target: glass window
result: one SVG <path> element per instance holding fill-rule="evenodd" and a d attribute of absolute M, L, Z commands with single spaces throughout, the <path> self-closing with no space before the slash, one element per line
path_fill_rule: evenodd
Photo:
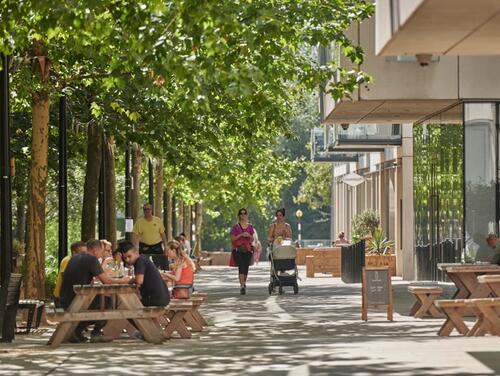
<path fill-rule="evenodd" d="M 492 251 L 487 245 L 485 239 L 489 232 L 496 232 L 496 159 L 497 153 L 495 104 L 489 103 L 467 103 L 465 107 L 465 235 L 466 256 L 481 261 L 489 261 Z"/>
<path fill-rule="evenodd" d="M 458 105 L 422 124 L 415 125 L 413 129 L 413 153 L 415 229 L 415 246 L 430 244 L 436 246 L 447 239 L 455 242 L 462 238 L 463 204 L 463 129 L 462 106 Z"/>

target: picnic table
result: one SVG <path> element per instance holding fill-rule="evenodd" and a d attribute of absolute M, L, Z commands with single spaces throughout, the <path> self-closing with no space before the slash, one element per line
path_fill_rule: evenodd
<path fill-rule="evenodd" d="M 478 276 L 488 274 L 500 274 L 500 266 L 495 264 L 438 264 L 438 268 L 447 274 L 449 278 L 456 286 L 457 290 L 452 299 L 463 299 L 486 298 L 490 296 L 491 292 L 487 285 L 478 282 Z"/>
<path fill-rule="evenodd" d="M 500 274 L 500 266 L 495 264 L 483 263 L 475 264 L 438 264 L 438 268 L 447 274 L 449 278 L 455 285 L 457 290 L 451 300 L 446 300 L 436 301 L 437 305 L 447 318 L 437 333 L 441 336 L 448 336 L 455 328 L 461 335 L 478 335 L 483 331 L 484 327 L 482 318 L 483 316 L 477 304 L 477 300 L 486 299 L 493 295 L 491 290 L 487 284 L 479 282 L 478 277 L 482 279 L 485 275 Z M 478 319 L 472 329 L 468 328 L 464 321 L 464 316 L 476 316 Z"/>
<path fill-rule="evenodd" d="M 111 285 L 88 285 L 74 286 L 75 296 L 71 304 L 66 311 L 58 310 L 51 314 L 51 320 L 59 322 L 55 331 L 49 340 L 48 344 L 55 348 L 63 342 L 69 339 L 79 322 L 83 321 L 114 320 L 126 320 L 130 319 L 135 324 L 142 334 L 147 342 L 154 343 L 161 343 L 165 339 L 162 332 L 159 322 L 159 318 L 164 312 L 164 307 L 144 307 L 139 298 L 139 287 L 134 285 L 109 284 Z M 96 296 L 104 297 L 105 296 L 110 297 L 118 303 L 118 309 L 108 309 L 103 304 L 99 310 L 88 310 L 88 308 Z"/>

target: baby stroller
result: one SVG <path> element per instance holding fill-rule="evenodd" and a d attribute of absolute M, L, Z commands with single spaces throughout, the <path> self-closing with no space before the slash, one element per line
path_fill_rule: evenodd
<path fill-rule="evenodd" d="M 277 239 L 272 246 L 269 255 L 271 265 L 269 289 L 269 294 L 271 294 L 278 285 L 280 295 L 283 294 L 283 286 L 293 286 L 294 294 L 298 294 L 299 289 L 297 281 L 298 277 L 298 271 L 295 260 L 296 256 L 296 249 L 291 240 L 283 240 Z"/>

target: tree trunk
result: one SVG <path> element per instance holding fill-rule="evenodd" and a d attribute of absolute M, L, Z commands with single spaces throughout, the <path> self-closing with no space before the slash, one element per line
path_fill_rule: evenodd
<path fill-rule="evenodd" d="M 141 174 L 142 154 L 139 144 L 134 143 L 132 149 L 132 182 L 131 197 L 132 217 L 135 221 L 141 216 L 140 207 L 141 209 L 140 196 L 140 178 Z"/>
<path fill-rule="evenodd" d="M 33 95 L 32 116 L 32 137 L 31 162 L 28 201 L 27 226 L 27 255 L 26 260 L 27 264 L 26 279 L 26 297 L 29 298 L 41 299 L 45 298 L 45 210 L 46 188 L 48 168 L 47 164 L 48 160 L 48 145 L 50 101 L 48 93 L 38 92 Z"/>
<path fill-rule="evenodd" d="M 191 219 L 192 214 L 191 209 L 191 205 L 185 204 L 184 203 L 183 218 L 183 231 L 185 234 L 185 238 L 191 242 Z"/>
<path fill-rule="evenodd" d="M 117 244 L 117 240 L 116 235 L 117 231 L 116 220 L 116 182 L 115 159 L 115 144 L 113 135 L 106 138 L 105 151 L 105 168 L 106 174 L 105 178 L 106 192 L 106 209 L 106 239 L 111 242 L 114 249 Z"/>
<path fill-rule="evenodd" d="M 26 226 L 26 212 L 25 197 L 18 197 L 18 201 L 16 205 L 16 212 L 17 220 L 15 232 L 15 237 L 20 244 L 25 244 Z"/>
<path fill-rule="evenodd" d="M 202 218 L 203 214 L 202 209 L 202 204 L 201 202 L 197 202 L 196 204 L 195 202 L 195 243 L 193 247 L 194 247 L 194 254 L 196 257 L 200 257 L 202 252 L 201 239 Z"/>
<path fill-rule="evenodd" d="M 84 185 L 83 205 L 82 210 L 81 233 L 82 240 L 85 241 L 95 238 L 96 234 L 96 208 L 99 189 L 99 179 L 101 159 L 102 136 L 100 127 L 94 122 L 93 122 L 88 126 L 87 137 L 88 142 L 87 149 L 87 154 L 86 173 Z"/>
<path fill-rule="evenodd" d="M 168 241 L 174 240 L 173 239 L 173 225 L 172 206 L 173 202 L 172 195 L 172 190 L 170 186 L 166 186 L 167 200 L 167 216 L 166 233 Z"/>
<path fill-rule="evenodd" d="M 164 183 L 163 175 L 163 159 L 156 159 L 155 169 L 154 194 L 154 201 L 153 206 L 155 215 L 163 220 L 162 216 L 163 202 L 163 181 Z"/>

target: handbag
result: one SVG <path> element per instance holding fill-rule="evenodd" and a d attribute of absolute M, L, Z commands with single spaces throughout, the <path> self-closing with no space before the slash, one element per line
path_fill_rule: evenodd
<path fill-rule="evenodd" d="M 173 298 L 178 299 L 189 299 L 189 289 L 187 288 L 176 288 L 174 287 L 172 291 L 172 294 Z"/>
<path fill-rule="evenodd" d="M 235 255 L 235 250 L 233 250 L 232 249 L 231 254 L 229 261 L 229 266 L 232 267 L 236 267 L 238 266 L 236 262 Z"/>

